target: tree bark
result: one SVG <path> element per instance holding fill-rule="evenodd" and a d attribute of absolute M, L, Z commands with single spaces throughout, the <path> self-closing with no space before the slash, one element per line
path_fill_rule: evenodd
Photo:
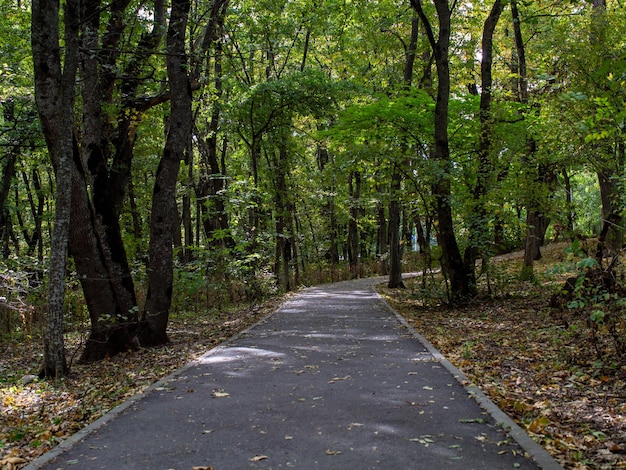
<path fill-rule="evenodd" d="M 272 172 L 274 176 L 275 222 L 276 240 L 275 244 L 276 248 L 275 256 L 274 273 L 278 279 L 280 287 L 285 291 L 291 290 L 291 273 L 290 264 L 292 257 L 293 232 L 292 215 L 292 206 L 290 202 L 287 179 L 288 163 L 287 137 L 283 135 L 279 140 L 278 158 L 274 157 L 272 163 Z"/>
<path fill-rule="evenodd" d="M 402 257 L 401 216 L 402 209 L 401 205 L 402 173 L 398 165 L 394 165 L 391 180 L 391 200 L 389 206 L 389 252 L 390 256 L 389 265 L 389 275 L 388 288 L 405 288 L 402 277 Z M 413 69 L 416 56 L 418 36 L 419 36 L 419 17 L 414 13 L 411 26 L 411 32 L 408 45 L 405 49 L 405 61 L 403 75 L 403 84 L 406 89 L 410 89 L 413 78 Z M 407 166 L 406 159 L 403 158 L 399 165 Z"/>
<path fill-rule="evenodd" d="M 79 141 L 74 144 L 82 153 L 73 163 L 72 229 L 70 235 L 70 252 L 75 262 L 91 319 L 91 331 L 81 358 L 86 363 L 136 347 L 137 304 L 134 285 L 123 241 L 119 218 L 130 179 L 130 169 L 137 129 L 143 112 L 166 98 L 146 99 L 137 97 L 143 68 L 161 42 L 163 36 L 165 7 L 163 0 L 154 1 L 154 25 L 151 32 L 143 35 L 133 54 L 124 58 L 124 66 L 120 65 L 123 36 L 127 24 L 123 19 L 130 0 L 114 1 L 105 17 L 100 0 L 84 0 L 82 6 L 80 71 L 82 90 L 82 127 Z M 116 110 L 117 115 L 104 111 L 108 106 Z M 105 26 L 101 27 L 102 18 L 109 19 Z"/>
<path fill-rule="evenodd" d="M 331 179 L 324 187 L 326 193 L 324 205 L 322 211 L 324 217 L 327 230 L 329 247 L 326 256 L 331 266 L 331 280 L 334 280 L 334 267 L 339 264 L 338 231 L 338 226 L 335 203 L 335 196 L 334 185 Z M 316 153 L 319 171 L 324 173 L 331 160 L 331 156 L 327 148 L 318 145 Z"/>
<path fill-rule="evenodd" d="M 148 284 L 148 293 L 139 336 L 141 344 L 149 345 L 165 344 L 168 340 L 166 332 L 172 296 L 173 284 L 173 219 L 178 216 L 176 208 L 176 187 L 180 163 L 191 137 L 192 125 L 192 95 L 185 49 L 186 28 L 190 6 L 189 0 L 173 0 L 169 25 L 167 33 L 167 70 L 170 88 L 170 117 L 165 148 L 158 168 L 153 192 L 149 255 Z"/>
<path fill-rule="evenodd" d="M 351 278 L 356 279 L 359 275 L 359 238 L 358 221 L 360 213 L 360 209 L 361 175 L 357 170 L 350 173 L 349 182 L 350 210 L 350 218 L 348 224 L 348 256 Z"/>
<path fill-rule="evenodd" d="M 432 184 L 432 191 L 435 198 L 435 208 L 437 219 L 437 235 L 438 243 L 441 249 L 441 265 L 450 282 L 450 301 L 454 303 L 466 301 L 471 294 L 467 270 L 460 252 L 454 231 L 454 226 L 450 202 L 451 194 L 451 178 L 452 164 L 450 158 L 448 131 L 448 119 L 450 92 L 449 51 L 451 28 L 451 12 L 447 0 L 433 0 L 437 14 L 438 22 L 438 37 L 436 38 L 431 24 L 423 9 L 421 0 L 411 0 L 412 5 L 423 23 L 434 55 L 438 81 L 434 121 L 434 145 L 431 155 L 437 175 L 437 181 Z"/>
<path fill-rule="evenodd" d="M 222 38 L 224 34 L 224 18 L 226 11 L 227 2 L 222 0 L 216 0 L 213 6 L 212 17 L 207 28 L 203 45 L 203 54 L 209 55 L 209 50 L 214 44 L 213 65 L 214 85 L 215 89 L 211 116 L 205 136 L 196 128 L 201 159 L 201 172 L 199 182 L 196 188 L 197 198 L 201 200 L 202 222 L 205 234 L 211 246 L 226 248 L 233 248 L 235 243 L 230 232 L 230 226 L 223 193 L 226 186 L 226 169 L 224 165 L 220 165 L 218 157 L 218 147 L 219 127 L 221 116 L 220 100 L 222 96 L 223 85 L 222 78 Z M 205 75 L 210 75 L 208 69 Z"/>
<path fill-rule="evenodd" d="M 621 198 L 620 186 L 618 177 L 619 173 L 611 170 L 604 171 L 600 170 L 597 173 L 600 191 L 602 207 L 601 206 L 602 228 L 603 236 L 599 237 L 597 253 L 600 260 L 604 257 L 609 256 L 613 256 L 619 252 L 624 244 L 624 230 L 621 226 L 622 218 L 620 214 L 621 208 L 619 203 Z"/>
<path fill-rule="evenodd" d="M 49 153 L 56 169 L 56 201 L 54 227 L 52 237 L 49 276 L 49 293 L 44 342 L 44 360 L 40 377 L 62 377 L 67 371 L 64 342 L 64 311 L 65 273 L 70 225 L 72 176 L 71 165 L 73 158 L 72 114 L 74 101 L 75 83 L 78 65 L 78 36 L 79 14 L 78 2 L 74 0 L 67 0 L 65 4 L 64 19 L 65 28 L 64 37 L 64 62 L 62 66 L 59 25 L 60 16 L 59 1 L 32 0 L 32 27 L 31 36 L 35 77 L 35 96 L 41 123 Z"/>
<path fill-rule="evenodd" d="M 534 278 L 534 261 L 540 257 L 540 253 L 542 218 L 542 213 L 537 196 L 533 190 L 533 194 L 528 195 L 528 200 L 526 204 L 526 227 L 524 259 L 521 275 L 522 279 L 530 280 Z M 517 0 L 511 0 L 511 7 L 515 47 L 515 62 L 519 78 L 516 84 L 516 89 L 519 102 L 525 104 L 529 102 L 529 93 L 527 75 L 527 67 L 525 51 L 525 45 L 521 29 L 521 21 L 519 13 Z M 537 143 L 530 134 L 527 138 L 527 148 L 525 158 L 528 167 L 533 169 L 533 173 L 536 172 L 535 183 L 539 183 L 541 179 L 541 172 L 533 160 L 537 150 Z"/>
<path fill-rule="evenodd" d="M 613 256 L 619 252 L 624 245 L 624 229 L 622 225 L 622 213 L 624 204 L 623 197 L 623 188 L 620 182 L 623 180 L 624 169 L 626 156 L 624 148 L 623 135 L 621 140 L 619 135 L 613 143 L 604 143 L 604 145 L 598 145 L 598 152 L 604 151 L 605 157 L 599 156 L 599 166 L 597 173 L 602 205 L 601 209 L 602 227 L 599 235 L 596 256 L 601 264 L 604 256 Z M 606 0 L 592 0 L 592 14 L 590 28 L 590 42 L 595 45 L 601 45 L 606 41 L 607 15 L 606 9 L 607 5 Z"/>
<path fill-rule="evenodd" d="M 9 235 L 11 231 L 11 215 L 7 205 L 7 201 L 11 188 L 12 181 L 15 175 L 15 166 L 17 158 L 19 152 L 19 148 L 13 148 L 5 157 L 4 163 L 2 167 L 2 178 L 0 182 L 0 238 L 2 257 L 6 259 L 9 255 Z"/>
<path fill-rule="evenodd" d="M 505 5 L 500 0 L 496 0 L 484 24 L 482 38 L 481 91 L 479 114 L 480 128 L 477 156 L 477 169 L 476 182 L 473 189 L 473 198 L 469 224 L 469 239 L 464 256 L 464 262 L 467 267 L 467 273 L 472 293 L 476 295 L 476 283 L 475 264 L 481 254 L 484 262 L 488 258 L 489 237 L 487 219 L 486 198 L 494 170 L 490 154 L 493 122 L 491 111 L 492 89 L 493 34 Z"/>
<path fill-rule="evenodd" d="M 401 209 L 399 200 L 400 196 L 402 179 L 400 171 L 394 166 L 391 183 L 391 199 L 389 209 L 389 236 L 390 258 L 390 266 L 388 288 L 405 288 L 402 277 L 402 247 L 400 237 L 400 221 Z"/>

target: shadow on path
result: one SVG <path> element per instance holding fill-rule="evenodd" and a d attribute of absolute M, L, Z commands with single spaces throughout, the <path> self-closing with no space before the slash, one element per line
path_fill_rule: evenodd
<path fill-rule="evenodd" d="M 264 469 L 453 469 L 560 468 L 542 449 L 514 441 L 456 379 L 450 365 L 420 337 L 404 325 L 372 288 L 381 278 L 338 283 L 304 290 L 260 323 L 149 388 L 144 395 L 131 400 L 25 468 L 29 469 L 163 469 L 190 470 L 193 466 L 220 470 L 253 468 Z"/>

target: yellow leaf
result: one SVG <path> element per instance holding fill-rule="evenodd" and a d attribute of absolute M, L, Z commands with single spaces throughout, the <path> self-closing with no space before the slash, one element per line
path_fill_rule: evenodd
<path fill-rule="evenodd" d="M 538 434 L 536 433 L 541 433 L 545 427 L 551 424 L 551 422 L 549 418 L 545 416 L 540 416 L 534 420 L 529 424 L 528 429 L 529 431 Z"/>

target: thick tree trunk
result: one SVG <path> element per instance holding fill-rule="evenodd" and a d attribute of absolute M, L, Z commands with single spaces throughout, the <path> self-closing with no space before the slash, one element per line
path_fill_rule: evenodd
<path fill-rule="evenodd" d="M 177 215 L 176 204 L 176 187 L 180 163 L 191 137 L 192 125 L 191 87 L 188 73 L 185 49 L 186 27 L 190 5 L 189 0 L 173 0 L 169 25 L 167 33 L 167 69 L 171 95 L 169 124 L 164 152 L 158 168 L 153 192 L 152 213 L 150 228 L 150 237 L 148 279 L 148 292 L 140 332 L 140 344 L 149 345 L 163 344 L 168 341 L 166 332 L 173 289 L 173 226 L 172 222 Z"/>
<path fill-rule="evenodd" d="M 125 58 L 123 77 L 120 81 L 120 42 L 127 24 L 121 20 L 130 1 L 124 0 L 111 4 L 106 26 L 101 28 L 102 9 L 100 0 L 86 0 L 82 3 L 81 42 L 82 126 L 81 141 L 74 144 L 81 150 L 81 157 L 74 160 L 72 191 L 72 229 L 70 235 L 70 253 L 74 259 L 91 318 L 91 331 L 81 361 L 92 361 L 136 347 L 137 304 L 134 285 L 124 246 L 119 219 L 130 177 L 130 168 L 137 128 L 143 111 L 164 99 L 146 100 L 137 98 L 142 69 L 163 38 L 164 14 L 165 10 L 163 0 L 154 1 L 154 26 L 151 33 L 143 35 L 132 56 Z M 119 104 L 118 115 L 113 117 L 103 109 L 114 103 Z M 120 104 L 116 89 L 122 97 Z"/>
<path fill-rule="evenodd" d="M 81 166 L 78 158 L 74 158 L 72 169 L 72 205 L 71 218 L 72 228 L 69 235 L 69 250 L 77 270 L 91 320 L 90 334 L 80 358 L 82 362 L 92 362 L 134 348 L 137 342 L 133 340 L 132 326 L 136 322 L 127 315 L 134 313 L 123 309 L 112 285 L 94 227 L 93 216 Z"/>

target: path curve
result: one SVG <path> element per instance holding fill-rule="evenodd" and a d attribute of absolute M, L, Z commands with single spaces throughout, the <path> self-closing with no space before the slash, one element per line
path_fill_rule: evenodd
<path fill-rule="evenodd" d="M 29 465 L 25 469 L 165 469 L 188 470 L 194 467 L 218 470 L 263 469 L 453 469 L 558 469 L 562 468 L 477 389 L 461 385 L 466 378 L 417 333 L 375 292 L 374 286 L 386 278 L 369 278 L 304 289 L 271 315 L 133 398 Z"/>

